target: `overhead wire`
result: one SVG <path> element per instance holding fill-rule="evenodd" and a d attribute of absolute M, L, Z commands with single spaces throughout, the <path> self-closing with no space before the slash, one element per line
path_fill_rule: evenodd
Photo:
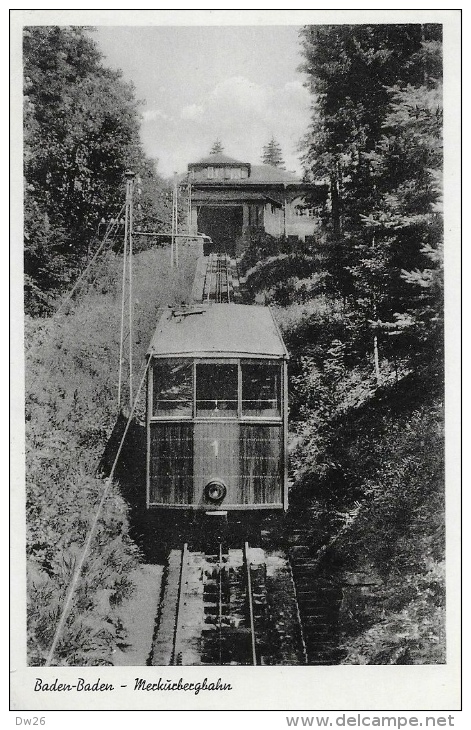
<path fill-rule="evenodd" d="M 114 459 L 110 473 L 106 481 L 102 496 L 89 531 L 79 560 L 74 571 L 69 587 L 61 614 L 47 658 L 45 666 L 51 666 L 52 661 L 67 618 L 80 577 L 92 540 L 94 536 L 100 515 L 111 486 L 116 468 L 137 404 L 151 361 L 151 357 L 149 357 L 145 365 L 144 369 L 129 416 Z"/>
<path fill-rule="evenodd" d="M 109 239 L 114 228 L 118 228 L 120 219 L 125 209 L 125 203 L 121 209 L 119 214 L 112 224 L 109 225 L 104 237 L 97 250 L 79 277 L 70 291 L 65 297 L 53 314 L 52 317 L 56 317 L 67 303 L 68 303 L 79 286 L 81 284 L 93 265 Z"/>
<path fill-rule="evenodd" d="M 125 228 L 122 284 L 123 288 L 121 322 L 120 349 L 120 362 L 118 392 L 119 405 L 121 396 L 122 382 L 122 362 L 125 342 L 129 339 L 130 365 L 130 381 L 129 385 L 130 413 L 99 503 L 85 541 L 81 554 L 70 581 L 61 613 L 47 657 L 45 666 L 50 666 L 52 662 L 70 610 L 75 592 L 94 536 L 97 528 L 99 518 L 111 486 L 120 455 L 128 432 L 151 361 L 151 356 L 147 360 L 133 401 L 132 382 L 132 318 L 133 314 L 132 299 L 132 231 L 133 219 L 132 200 L 133 182 L 128 178 L 126 200 L 120 211 L 119 215 L 109 224 L 104 237 L 99 247 L 71 290 L 64 298 L 50 319 L 51 322 L 63 309 L 85 279 L 115 229 L 119 227 L 122 215 L 125 210 Z M 124 334 L 126 273 L 129 278 L 129 332 Z"/>
<path fill-rule="evenodd" d="M 109 240 L 115 228 L 118 230 L 121 217 L 125 209 L 125 205 L 123 205 L 117 218 L 113 219 L 113 223 L 108 224 L 108 225 L 105 235 L 93 256 L 79 276 L 72 288 L 63 298 L 56 309 L 48 319 L 45 326 L 49 328 L 56 320 L 58 316 L 63 310 L 65 306 L 72 298 L 91 270 L 98 257 L 103 250 L 106 244 Z M 52 330 L 50 328 L 46 335 L 46 339 L 52 334 Z M 28 349 L 30 350 L 34 350 L 34 344 Z"/>
<path fill-rule="evenodd" d="M 122 282 L 123 290 L 121 320 L 119 381 L 118 386 L 118 400 L 120 406 L 122 385 L 122 364 L 125 344 L 129 337 L 130 358 L 129 385 L 130 413 L 99 503 L 85 541 L 80 558 L 73 573 L 66 595 L 65 600 L 46 661 L 45 666 L 51 666 L 60 639 L 63 631 L 89 550 L 97 528 L 99 518 L 109 492 L 126 436 L 128 432 L 152 358 L 148 356 L 136 394 L 133 401 L 132 374 L 132 318 L 133 314 L 132 299 L 132 219 L 133 215 L 132 206 L 132 183 L 129 182 L 126 200 L 118 215 L 108 227 L 102 242 L 68 294 L 63 299 L 47 323 L 51 323 L 64 308 L 84 281 L 113 232 L 120 224 L 122 214 L 125 210 L 125 226 Z M 129 332 L 124 334 L 126 274 L 129 278 L 128 301 L 129 309 Z"/>

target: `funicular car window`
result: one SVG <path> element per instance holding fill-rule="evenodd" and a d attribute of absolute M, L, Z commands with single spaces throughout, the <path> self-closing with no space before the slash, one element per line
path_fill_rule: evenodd
<path fill-rule="evenodd" d="M 192 416 L 193 394 L 192 362 L 172 361 L 163 361 L 155 364 L 153 374 L 153 415 L 158 416 Z"/>
<path fill-rule="evenodd" d="M 280 394 L 281 372 L 280 365 L 273 363 L 247 363 L 241 362 L 242 376 L 242 416 L 257 416 L 276 417 L 280 415 Z"/>
<path fill-rule="evenodd" d="M 200 417 L 237 417 L 238 401 L 238 368 L 236 364 L 197 364 L 196 369 L 196 415 Z"/>

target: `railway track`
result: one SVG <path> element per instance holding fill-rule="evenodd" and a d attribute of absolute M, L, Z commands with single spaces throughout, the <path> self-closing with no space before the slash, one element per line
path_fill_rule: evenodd
<path fill-rule="evenodd" d="M 211 254 L 207 258 L 204 275 L 202 297 L 202 302 L 228 303 L 240 301 L 239 288 L 239 280 L 237 272 L 236 262 L 228 256 L 223 254 Z"/>
<path fill-rule="evenodd" d="M 281 552 L 269 553 L 245 543 L 241 549 L 229 549 L 220 542 L 203 551 L 190 550 L 187 543 L 181 549 L 170 551 L 165 572 L 161 601 L 151 655 L 151 664 L 156 665 L 244 665 L 305 664 L 305 654 L 292 580 L 287 559 Z"/>
<path fill-rule="evenodd" d="M 311 665 L 321 665 L 330 666 L 339 664 L 343 654 L 339 647 L 339 632 L 338 619 L 342 596 L 342 588 L 331 575 L 332 571 L 325 572 L 320 564 L 312 545 L 312 537 L 306 529 L 292 529 L 293 543 L 289 551 L 291 565 L 296 588 L 297 603 L 301 622 L 303 627 L 303 634 L 307 663 Z"/>

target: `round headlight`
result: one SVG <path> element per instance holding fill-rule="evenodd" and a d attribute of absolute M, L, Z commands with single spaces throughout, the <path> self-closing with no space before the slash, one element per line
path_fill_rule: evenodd
<path fill-rule="evenodd" d="M 208 500 L 214 503 L 222 501 L 226 495 L 227 489 L 224 483 L 221 480 L 215 479 L 209 482 L 205 487 L 205 495 Z"/>

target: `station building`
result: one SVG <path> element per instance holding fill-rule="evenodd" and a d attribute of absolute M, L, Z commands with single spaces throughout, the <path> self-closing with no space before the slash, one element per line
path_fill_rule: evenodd
<path fill-rule="evenodd" d="M 245 247 L 252 233 L 260 230 L 277 238 L 291 236 L 304 240 L 315 233 L 316 221 L 313 209 L 306 206 L 305 197 L 308 193 L 311 201 L 315 198 L 313 194 L 320 199 L 326 192 L 323 186 L 315 186 L 301 181 L 297 176 L 278 167 L 266 165 L 254 165 L 231 158 L 218 152 L 188 165 L 188 181 L 191 186 L 191 213 L 190 234 L 202 233 L 210 237 L 212 242 L 209 252 L 225 252 L 231 255 L 238 255 Z"/>

